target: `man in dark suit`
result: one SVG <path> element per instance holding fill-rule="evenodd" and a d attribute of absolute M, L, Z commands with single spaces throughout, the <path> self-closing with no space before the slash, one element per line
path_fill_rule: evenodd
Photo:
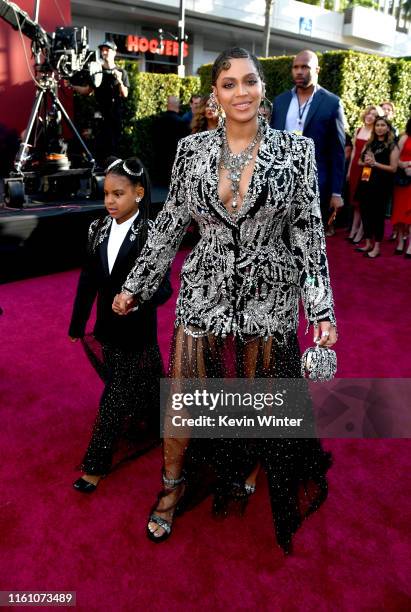
<path fill-rule="evenodd" d="M 153 177 L 156 183 L 169 187 L 173 165 L 179 140 L 189 134 L 190 130 L 188 125 L 179 114 L 180 108 L 180 100 L 175 96 L 169 96 L 167 102 L 167 110 L 159 116 L 154 126 L 154 148 L 156 155 L 156 170 Z"/>
<path fill-rule="evenodd" d="M 313 51 L 303 50 L 294 58 L 292 68 L 292 76 L 295 86 L 290 90 L 279 95 L 274 99 L 272 116 L 270 124 L 272 128 L 290 131 L 313 139 L 315 144 L 315 153 L 318 171 L 321 208 L 324 225 L 328 220 L 332 210 L 336 212 L 343 204 L 341 196 L 345 179 L 345 141 L 344 114 L 340 98 L 318 85 L 318 75 L 320 70 L 317 56 Z"/>

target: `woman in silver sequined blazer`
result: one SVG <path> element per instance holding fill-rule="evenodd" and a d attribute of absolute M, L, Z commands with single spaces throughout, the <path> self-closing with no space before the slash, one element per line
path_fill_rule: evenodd
<path fill-rule="evenodd" d="M 213 90 L 226 114 L 226 125 L 215 130 L 192 135 L 180 141 L 175 160 L 169 195 L 143 250 L 112 307 L 119 315 L 150 298 L 156 290 L 178 248 L 191 218 L 199 225 L 200 241 L 185 260 L 182 271 L 169 371 L 171 378 L 243 377 L 250 378 L 300 378 L 300 354 L 297 338 L 299 301 L 302 297 L 308 322 L 324 333 L 321 344 L 331 346 L 335 340 L 335 321 L 319 202 L 313 142 L 303 137 L 272 129 L 257 118 L 264 87 L 261 69 L 257 59 L 243 49 L 231 49 L 216 60 L 213 71 Z M 151 540 L 160 541 L 168 537 L 176 510 L 201 498 L 210 482 L 204 474 L 213 474 L 214 509 L 224 515 L 233 500 L 246 502 L 254 490 L 259 466 L 263 467 L 267 475 L 278 543 L 289 553 L 292 535 L 305 517 L 325 499 L 327 489 L 325 474 L 330 464 L 330 457 L 316 439 L 224 440 L 190 440 L 189 432 L 185 438 L 164 437 L 164 489 L 152 511 L 147 532 Z M 239 169 L 240 183 L 239 190 L 225 170 L 224 153 Z M 299 486 L 305 487 L 308 502 L 304 510 L 299 503 Z M 247 141 L 243 133 L 249 134 L 248 157 L 235 156 Z M 228 148 L 238 148 L 234 155 Z M 308 482 L 313 483 L 310 496 Z M 236 197 L 242 200 L 238 208 Z"/>
<path fill-rule="evenodd" d="M 308 323 L 314 323 L 324 319 L 335 320 L 329 280 L 323 229 L 319 207 L 313 142 L 303 137 L 274 130 L 265 124 L 250 186 L 237 215 L 228 212 L 218 197 L 218 170 L 223 128 L 190 136 L 180 141 L 176 156 L 169 195 L 141 256 L 127 279 L 124 288 L 145 302 L 153 295 L 177 251 L 191 218 L 198 223 L 201 239 L 185 261 L 181 273 L 181 283 L 176 312 L 176 327 L 182 326 L 185 333 L 198 337 L 212 334 L 225 336 L 229 334 L 261 336 L 267 338 L 275 332 L 283 333 L 296 332 L 298 324 L 298 303 L 302 296 Z"/>

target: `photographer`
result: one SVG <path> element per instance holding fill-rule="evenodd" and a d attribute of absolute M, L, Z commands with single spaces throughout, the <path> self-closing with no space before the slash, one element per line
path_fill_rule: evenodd
<path fill-rule="evenodd" d="M 102 61 L 102 69 L 103 75 L 101 85 L 95 88 L 90 85 L 81 86 L 79 85 L 72 85 L 72 89 L 76 92 L 82 95 L 89 95 L 94 93 L 101 115 L 101 125 L 96 136 L 96 156 L 98 164 L 103 165 L 105 159 L 111 155 L 118 156 L 119 152 L 119 144 L 122 128 L 121 122 L 122 116 L 122 99 L 128 97 L 129 83 L 127 71 L 115 65 L 115 60 L 117 47 L 113 41 L 106 41 L 99 45 L 100 54 Z"/>

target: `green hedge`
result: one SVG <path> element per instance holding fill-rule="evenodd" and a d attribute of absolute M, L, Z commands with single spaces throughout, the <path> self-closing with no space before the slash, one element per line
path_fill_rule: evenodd
<path fill-rule="evenodd" d="M 125 65 L 130 77 L 130 91 L 126 103 L 124 123 L 125 131 L 122 146 L 122 153 L 124 157 L 131 153 L 140 157 L 151 172 L 154 168 L 155 152 L 155 144 L 153 140 L 153 124 L 160 113 L 166 110 L 168 96 L 176 96 L 180 99 L 182 107 L 187 107 L 192 94 L 199 92 L 200 82 L 199 77 L 189 77 L 181 78 L 174 74 L 139 73 L 136 70 L 136 64 L 132 63 L 130 67 Z"/>
<path fill-rule="evenodd" d="M 200 88 L 200 79 L 196 77 L 189 77 L 181 78 L 174 74 L 139 73 L 137 62 L 127 61 L 117 62 L 128 71 L 130 82 L 129 96 L 124 101 L 124 131 L 121 144 L 121 153 L 123 157 L 138 155 L 151 171 L 154 158 L 153 151 L 152 126 L 157 115 L 161 112 L 166 110 L 168 96 L 173 95 L 180 98 L 183 109 L 188 106 L 191 95 L 198 92 Z M 74 105 L 76 127 L 81 128 L 93 124 L 94 113 L 97 109 L 94 96 L 87 96 L 75 95 Z"/>
<path fill-rule="evenodd" d="M 366 105 L 378 103 L 388 99 L 393 101 L 396 107 L 395 123 L 400 129 L 404 128 L 407 120 L 411 114 L 411 62 L 404 59 L 389 58 L 352 51 L 333 51 L 318 54 L 321 68 L 319 82 L 324 87 L 341 97 L 344 105 L 349 131 L 353 132 L 361 122 L 360 118 L 361 112 Z M 292 56 L 281 56 L 261 59 L 265 76 L 267 96 L 270 100 L 283 91 L 292 87 L 291 74 Z M 211 90 L 211 64 L 207 64 L 198 69 L 201 80 L 201 91 L 205 93 Z"/>
<path fill-rule="evenodd" d="M 396 107 L 396 124 L 403 129 L 411 114 L 411 61 L 404 59 L 399 59 L 391 64 L 391 99 Z"/>

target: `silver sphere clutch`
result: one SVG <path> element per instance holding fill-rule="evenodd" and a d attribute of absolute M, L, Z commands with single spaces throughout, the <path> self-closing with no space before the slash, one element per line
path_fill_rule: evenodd
<path fill-rule="evenodd" d="M 308 348 L 303 354 L 301 360 L 301 370 L 302 376 L 316 382 L 322 382 L 330 380 L 334 378 L 337 368 L 337 357 L 335 351 L 326 347 L 321 347 L 317 346 Z"/>

